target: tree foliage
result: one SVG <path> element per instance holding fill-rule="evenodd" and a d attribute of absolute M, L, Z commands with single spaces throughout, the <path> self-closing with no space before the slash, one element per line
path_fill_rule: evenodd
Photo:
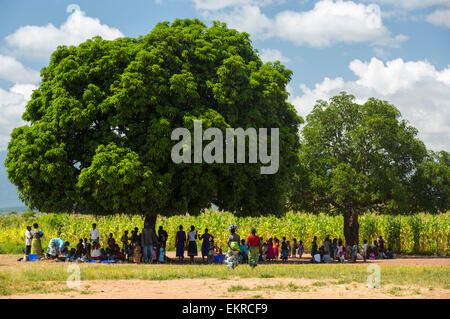
<path fill-rule="evenodd" d="M 343 92 L 339 95 L 331 98 L 329 102 L 319 101 L 307 118 L 307 122 L 302 131 L 300 161 L 291 195 L 291 207 L 298 210 L 302 209 L 314 212 L 336 212 L 344 215 L 344 233 L 348 243 L 358 242 L 358 213 L 373 210 L 380 212 L 398 213 L 411 211 L 411 183 L 418 167 L 426 155 L 425 145 L 416 138 L 417 130 L 400 118 L 400 113 L 392 104 L 372 98 L 360 105 L 354 102 L 354 97 Z"/>
<path fill-rule="evenodd" d="M 177 20 L 171 24 L 167 22 L 159 23 L 148 35 L 137 38 L 122 38 L 107 42 L 97 37 L 76 46 L 59 46 L 52 55 L 48 66 L 42 69 L 40 87 L 34 91 L 22 117 L 28 124 L 13 130 L 6 162 L 9 179 L 18 187 L 20 198 L 32 207 L 44 211 L 73 211 L 105 214 L 118 212 L 168 215 L 187 212 L 194 214 L 214 203 L 220 208 L 246 215 L 283 212 L 285 206 L 289 172 L 296 163 L 299 144 L 297 132 L 301 119 L 287 99 L 286 86 L 293 73 L 278 63 L 262 63 L 247 34 L 228 29 L 225 24 L 215 22 L 208 28 L 198 20 Z M 172 129 L 179 127 L 192 128 L 194 119 L 203 120 L 203 127 L 234 128 L 280 127 L 280 165 L 278 173 L 273 175 L 259 175 L 260 164 L 175 164 L 170 159 Z"/>

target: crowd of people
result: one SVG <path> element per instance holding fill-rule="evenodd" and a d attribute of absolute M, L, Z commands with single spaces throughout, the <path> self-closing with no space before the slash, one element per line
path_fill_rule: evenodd
<path fill-rule="evenodd" d="M 71 248 L 69 242 L 59 238 L 52 238 L 49 242 L 45 255 L 40 241 L 44 234 L 36 223 L 28 227 L 25 233 L 26 251 L 26 256 L 33 254 L 39 258 L 46 258 L 50 260 L 81 262 L 101 262 L 160 263 L 170 261 L 166 254 L 166 245 L 168 237 L 167 231 L 161 225 L 156 234 L 149 221 L 145 221 L 140 233 L 137 226 L 131 232 L 131 236 L 126 230 L 120 238 L 121 246 L 117 243 L 113 233 L 109 234 L 106 247 L 100 247 L 100 232 L 94 222 L 88 238 L 80 238 L 75 247 Z M 276 237 L 265 240 L 256 234 L 256 229 L 252 228 L 251 233 L 246 240 L 241 238 L 237 233 L 237 225 L 230 225 L 228 229 L 230 233 L 227 239 L 227 254 L 223 254 L 222 249 L 215 244 L 214 237 L 207 228 L 199 235 L 194 226 L 190 226 L 190 231 L 185 232 L 181 224 L 175 236 L 176 256 L 181 263 L 184 259 L 186 250 L 191 264 L 198 255 L 197 246 L 197 240 L 201 241 L 201 255 L 203 263 L 225 263 L 228 267 L 233 268 L 240 264 L 248 263 L 252 267 L 256 267 L 259 262 L 270 262 L 277 260 L 284 262 L 294 258 L 303 258 L 305 247 L 302 240 L 294 238 L 290 241 L 284 237 L 280 240 Z M 317 263 L 346 262 L 354 262 L 358 260 L 395 258 L 394 251 L 385 248 L 385 242 L 382 236 L 369 245 L 365 239 L 360 250 L 356 243 L 344 245 L 342 239 L 326 237 L 320 247 L 316 235 L 310 248 L 311 256 L 311 262 Z"/>

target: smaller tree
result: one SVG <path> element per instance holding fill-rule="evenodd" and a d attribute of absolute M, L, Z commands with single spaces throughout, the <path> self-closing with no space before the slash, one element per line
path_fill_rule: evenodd
<path fill-rule="evenodd" d="M 437 152 L 429 151 L 424 161 L 420 164 L 413 178 L 411 193 L 413 196 L 411 203 L 413 207 L 416 211 L 425 211 L 435 213 L 443 212 L 444 213 L 450 209 L 450 155 L 448 152 L 444 151 Z"/>
<path fill-rule="evenodd" d="M 392 105 L 387 102 L 372 98 L 362 105 L 354 103 L 354 97 L 343 92 L 339 95 L 331 98 L 329 102 L 319 101 L 307 118 L 307 123 L 303 129 L 301 139 L 300 162 L 294 178 L 290 204 L 292 209 L 313 212 L 340 213 L 344 218 L 344 234 L 346 242 L 350 244 L 359 242 L 359 231 L 358 214 L 371 210 L 395 213 L 410 211 L 410 190 L 412 179 L 417 168 L 424 158 L 426 151 L 424 144 L 416 138 L 417 130 L 409 125 L 406 120 L 400 120 L 400 112 Z"/>

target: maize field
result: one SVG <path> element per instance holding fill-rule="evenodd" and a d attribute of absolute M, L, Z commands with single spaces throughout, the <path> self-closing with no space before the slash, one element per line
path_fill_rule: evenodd
<path fill-rule="evenodd" d="M 309 251 L 313 237 L 317 236 L 321 243 L 327 234 L 332 238 L 343 238 L 343 217 L 323 214 L 315 215 L 311 214 L 290 212 L 281 217 L 270 216 L 252 217 L 236 217 L 232 213 L 215 211 L 211 209 L 197 216 L 182 215 L 169 217 L 158 216 L 156 227 L 162 225 L 169 235 L 167 243 L 167 250 L 175 250 L 175 237 L 179 225 L 183 225 L 185 231 L 189 230 L 192 224 L 201 235 L 206 227 L 215 238 L 215 244 L 225 251 L 227 238 L 230 233 L 226 230 L 231 223 L 239 226 L 237 232 L 243 239 L 248 236 L 252 227 L 256 228 L 257 234 L 265 239 L 272 237 L 302 240 L 305 246 L 305 251 Z M 109 233 L 113 233 L 117 243 L 121 246 L 120 239 L 125 230 L 129 230 L 129 237 L 134 227 L 143 228 L 143 216 L 137 215 L 116 215 L 104 216 L 76 215 L 64 213 L 58 214 L 36 214 L 32 213 L 16 214 L 15 213 L 0 215 L 0 253 L 25 253 L 25 241 L 24 236 L 27 225 L 31 225 L 36 222 L 44 234 L 42 245 L 45 250 L 51 238 L 58 237 L 70 241 L 71 247 L 75 247 L 80 238 L 88 238 L 92 223 L 96 223 L 100 233 L 101 244 L 105 245 Z M 409 254 L 448 255 L 450 248 L 450 212 L 443 214 L 434 215 L 423 213 L 408 216 L 400 215 L 396 216 L 373 214 L 364 214 L 359 217 L 360 229 L 360 246 L 365 238 L 370 242 L 382 235 L 386 241 L 387 247 L 391 246 L 395 252 Z M 197 241 L 200 253 L 201 242 Z"/>

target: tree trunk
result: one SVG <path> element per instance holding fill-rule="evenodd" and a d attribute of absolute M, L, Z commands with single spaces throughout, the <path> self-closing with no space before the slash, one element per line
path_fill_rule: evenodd
<path fill-rule="evenodd" d="M 356 212 L 352 210 L 352 211 L 344 214 L 344 227 L 345 245 L 353 245 L 354 243 L 359 244 L 359 231 L 358 212 Z"/>
<path fill-rule="evenodd" d="M 150 224 L 150 228 L 154 230 L 156 235 L 155 225 L 156 226 L 157 215 L 151 214 L 147 214 L 149 215 L 146 215 L 144 220 L 144 224 L 148 222 Z"/>

